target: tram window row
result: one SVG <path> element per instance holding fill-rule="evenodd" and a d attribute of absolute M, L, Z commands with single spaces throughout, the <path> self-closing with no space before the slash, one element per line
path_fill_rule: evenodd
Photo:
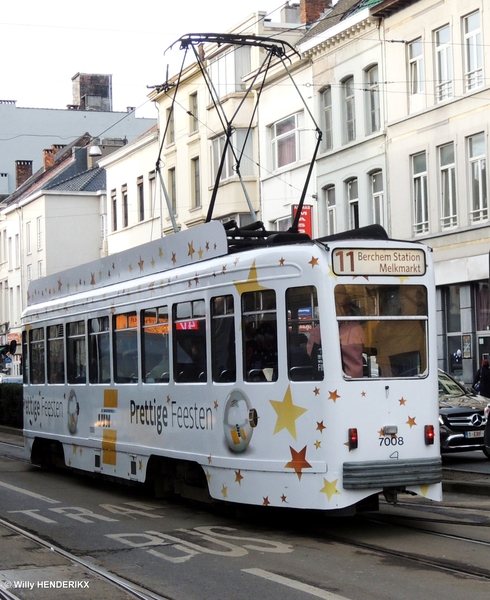
<path fill-rule="evenodd" d="M 147 384 L 183 383 L 205 383 L 210 376 L 213 382 L 236 382 L 237 367 L 242 368 L 244 381 L 255 382 L 275 381 L 279 377 L 277 295 L 273 289 L 243 292 L 239 309 L 233 295 L 222 295 L 206 300 L 196 299 L 109 315 L 64 322 L 24 331 L 25 380 L 33 384 L 131 384 L 140 381 Z M 312 285 L 287 289 L 285 297 L 287 344 L 287 369 L 290 380 L 323 380 L 323 369 L 318 310 L 317 291 Z M 242 360 L 237 360 L 237 351 L 242 353 Z"/>

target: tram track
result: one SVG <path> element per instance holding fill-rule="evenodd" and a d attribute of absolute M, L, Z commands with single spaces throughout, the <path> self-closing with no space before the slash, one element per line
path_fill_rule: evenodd
<path fill-rule="evenodd" d="M 327 532 L 326 536 L 330 540 L 364 550 L 368 550 L 377 554 L 409 561 L 414 564 L 418 564 L 462 577 L 472 578 L 481 581 L 490 582 L 490 568 L 474 565 L 468 565 L 463 562 L 442 556 L 428 556 L 415 552 L 386 547 L 378 543 L 354 539 L 346 535 L 335 533 L 331 534 Z M 485 516 L 485 523 L 458 521 L 453 518 L 449 520 L 433 519 L 426 517 L 412 517 L 405 515 L 388 515 L 380 513 L 375 515 L 359 515 L 356 519 L 361 523 L 388 526 L 393 526 L 425 535 L 452 540 L 462 544 L 468 544 L 482 546 L 490 548 L 490 541 L 483 540 L 456 534 L 436 531 L 416 525 L 418 523 L 430 523 L 436 526 L 442 525 L 455 526 L 484 527 L 488 530 L 489 525 Z M 381 534 L 380 540 L 385 539 Z"/>
<path fill-rule="evenodd" d="M 116 589 L 122 591 L 125 599 L 130 600 L 134 599 L 139 600 L 174 600 L 169 596 L 163 596 L 147 589 L 144 589 L 130 581 L 122 578 L 82 558 L 77 556 L 30 532 L 1 518 L 0 519 L 0 526 L 40 547 L 44 548 L 58 555 L 73 565 L 81 567 L 85 573 L 91 575 L 95 578 L 103 581 L 107 585 L 106 592 L 103 597 L 110 597 L 114 598 L 114 593 Z M 2 573 L 0 570 L 0 599 L 13 600 L 21 600 L 15 593 L 16 587 L 14 582 L 1 578 Z M 21 589 L 24 593 L 25 588 Z"/>

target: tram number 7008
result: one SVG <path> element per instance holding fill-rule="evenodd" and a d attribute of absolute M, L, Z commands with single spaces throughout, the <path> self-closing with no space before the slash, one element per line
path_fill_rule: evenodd
<path fill-rule="evenodd" d="M 403 437 L 391 436 L 384 436 L 379 438 L 380 442 L 379 446 L 392 446 L 403 445 L 404 441 Z"/>

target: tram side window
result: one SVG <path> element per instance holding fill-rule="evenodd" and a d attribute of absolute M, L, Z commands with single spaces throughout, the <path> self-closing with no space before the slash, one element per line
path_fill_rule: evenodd
<path fill-rule="evenodd" d="M 318 315 L 318 304 L 316 288 L 312 286 L 289 288 L 286 293 L 288 356 L 288 368 L 289 378 L 294 381 L 317 380 L 323 380 L 323 360 L 320 330 L 320 323 Z"/>
<path fill-rule="evenodd" d="M 110 383 L 110 344 L 109 321 L 109 317 L 100 317 L 88 320 L 89 342 L 89 379 L 90 383 Z"/>
<path fill-rule="evenodd" d="M 86 370 L 87 366 L 85 340 L 85 321 L 80 321 L 67 324 L 67 380 L 69 384 L 86 383 Z"/>
<path fill-rule="evenodd" d="M 394 378 L 420 377 L 427 373 L 427 289 L 421 285 L 337 285 L 335 289 L 336 308 L 344 376 L 351 378 L 373 377 Z"/>
<path fill-rule="evenodd" d="M 138 381 L 138 359 L 137 338 L 138 318 L 136 312 L 131 312 L 113 316 L 113 325 L 114 339 L 113 343 L 114 357 L 114 378 L 116 383 L 134 383 Z"/>
<path fill-rule="evenodd" d="M 236 363 L 235 340 L 234 311 L 234 299 L 232 295 L 214 297 L 211 301 L 211 341 L 212 363 L 212 371 L 213 381 L 220 382 L 232 382 L 236 381 Z"/>
<path fill-rule="evenodd" d="M 173 308 L 173 355 L 174 377 L 177 382 L 207 382 L 206 332 L 206 308 L 204 300 L 195 300 L 175 304 Z"/>
<path fill-rule="evenodd" d="M 265 290 L 261 291 L 247 292 L 242 294 L 242 326 L 243 340 L 244 380 L 257 382 L 264 381 L 276 381 L 278 377 L 277 328 L 276 293 L 272 290 Z"/>
<path fill-rule="evenodd" d="M 45 384 L 45 347 L 44 328 L 38 328 L 30 331 L 29 334 L 29 345 L 30 367 L 30 380 L 31 384 Z"/>
<path fill-rule="evenodd" d="M 47 328 L 48 338 L 47 342 L 48 370 L 48 384 L 64 383 L 64 329 L 63 325 L 54 325 Z"/>
<path fill-rule="evenodd" d="M 141 314 L 142 330 L 142 370 L 144 383 L 165 383 L 169 381 L 169 374 L 170 370 L 169 359 L 169 327 L 168 308 L 167 306 L 143 310 Z"/>

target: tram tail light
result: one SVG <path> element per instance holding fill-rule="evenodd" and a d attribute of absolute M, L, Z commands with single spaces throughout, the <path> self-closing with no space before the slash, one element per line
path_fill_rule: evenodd
<path fill-rule="evenodd" d="M 349 451 L 358 448 L 358 432 L 357 428 L 349 428 L 348 433 L 348 441 Z"/>
<path fill-rule="evenodd" d="M 425 425 L 425 444 L 428 445 L 433 445 L 434 443 L 435 437 L 435 433 L 434 426 L 432 425 Z"/>

